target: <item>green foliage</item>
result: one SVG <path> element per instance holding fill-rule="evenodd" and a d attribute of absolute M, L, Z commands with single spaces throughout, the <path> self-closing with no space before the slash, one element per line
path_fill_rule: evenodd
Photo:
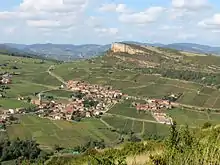
<path fill-rule="evenodd" d="M 15 160 L 28 160 L 32 162 L 38 161 L 38 159 L 42 161 L 45 161 L 48 157 L 47 153 L 43 152 L 38 146 L 38 145 L 35 141 L 29 140 L 23 140 L 17 139 L 13 141 L 4 140 L 6 141 L 1 142 L 0 147 L 0 151 L 1 161 L 5 161 L 17 159 Z"/>
<path fill-rule="evenodd" d="M 80 91 L 75 91 L 75 93 L 74 91 L 72 95 L 71 93 L 71 97 L 75 97 L 79 99 L 81 99 L 87 94 L 85 94 Z"/>
<path fill-rule="evenodd" d="M 205 122 L 202 128 L 205 129 L 211 127 L 213 125 L 209 122 Z"/>
<path fill-rule="evenodd" d="M 205 132 L 202 131 L 197 129 L 198 130 L 190 130 L 187 125 L 179 130 L 176 129 L 176 124 L 174 124 L 171 128 L 169 138 L 167 139 L 163 154 L 159 155 L 152 155 L 150 156 L 151 162 L 153 165 L 174 165 L 185 164 L 190 165 L 201 164 L 205 165 L 214 164 L 218 164 L 220 163 L 219 158 L 220 158 L 219 139 L 219 134 L 220 130 L 218 129 L 212 129 Z"/>
<path fill-rule="evenodd" d="M 105 147 L 105 143 L 103 139 L 102 140 L 98 141 L 100 140 L 91 140 L 89 141 L 84 145 L 74 147 L 73 150 L 80 153 L 83 153 L 90 150 L 95 148 L 100 149 L 104 149 Z M 87 153 L 88 155 L 88 152 Z"/>
<path fill-rule="evenodd" d="M 126 160 L 125 162 L 125 157 L 116 157 L 109 155 L 111 156 L 104 156 L 106 157 L 101 156 L 99 157 L 95 157 L 95 156 L 91 158 L 89 162 L 90 162 L 91 165 L 127 165 Z"/>
<path fill-rule="evenodd" d="M 88 108 L 92 107 L 96 107 L 97 106 L 99 102 L 97 101 L 95 101 L 91 99 L 87 99 L 83 101 L 84 107 Z"/>

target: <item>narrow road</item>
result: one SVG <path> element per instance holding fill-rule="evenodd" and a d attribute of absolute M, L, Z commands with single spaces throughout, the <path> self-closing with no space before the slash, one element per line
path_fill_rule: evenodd
<path fill-rule="evenodd" d="M 133 120 L 137 121 L 146 122 L 153 123 L 157 123 L 158 125 L 158 122 L 156 121 L 143 119 L 135 118 L 121 115 L 108 113 L 105 113 L 105 115 L 112 116 L 120 117 L 120 118 Z M 160 123 L 159 122 L 159 124 L 160 124 Z"/>
<path fill-rule="evenodd" d="M 135 121 L 139 121 L 143 122 L 142 129 L 142 131 L 145 130 L 145 123 L 149 122 L 147 123 L 153 123 L 165 125 L 162 123 L 160 123 L 156 121 L 143 119 L 130 117 L 116 114 L 105 113 L 105 115 L 111 116 L 116 117 L 114 116 L 119 117 L 123 119 L 127 119 Z M 196 126 L 189 126 L 189 128 L 199 128 Z M 177 125 L 179 126 L 183 126 L 183 127 L 186 125 Z M 168 124 L 167 126 L 169 126 Z"/>
<path fill-rule="evenodd" d="M 212 106 L 213 109 L 215 105 L 216 104 L 220 97 L 219 95 L 217 98 L 216 96 L 216 99 Z"/>
<path fill-rule="evenodd" d="M 24 82 L 35 85 L 40 86 L 53 90 L 57 89 L 57 87 L 43 84 L 36 83 L 24 80 L 21 81 Z"/>
<path fill-rule="evenodd" d="M 102 119 L 100 119 L 101 122 L 109 128 L 114 129 L 116 129 L 110 125 Z"/>
<path fill-rule="evenodd" d="M 50 75 L 58 80 L 63 84 L 67 85 L 67 83 L 64 79 L 52 72 L 51 71 L 52 68 L 54 68 L 54 65 L 51 65 L 48 69 L 47 71 Z"/>
<path fill-rule="evenodd" d="M 142 125 L 142 129 L 141 134 L 144 135 L 145 129 L 145 122 L 143 122 Z"/>

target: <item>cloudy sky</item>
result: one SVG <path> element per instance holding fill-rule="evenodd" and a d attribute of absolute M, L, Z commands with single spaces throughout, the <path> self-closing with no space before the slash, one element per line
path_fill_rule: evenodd
<path fill-rule="evenodd" d="M 213 45 L 220 45 L 220 0 L 0 0 L 0 43 L 6 42 L 25 43 L 29 44 L 36 43 L 59 43 L 80 44 L 93 43 L 104 44 L 116 41 L 131 40 L 143 42 L 159 42 L 163 43 L 184 42 L 189 42 Z"/>

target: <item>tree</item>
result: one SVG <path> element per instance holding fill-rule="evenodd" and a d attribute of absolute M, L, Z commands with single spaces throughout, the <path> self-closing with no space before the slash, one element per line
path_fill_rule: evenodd
<path fill-rule="evenodd" d="M 166 142 L 167 142 L 167 146 L 170 148 L 176 148 L 180 139 L 179 138 L 179 132 L 178 132 L 176 127 L 177 125 L 176 121 L 173 121 L 173 123 L 170 128 L 170 133 L 168 138 Z"/>
<path fill-rule="evenodd" d="M 61 152 L 59 151 L 63 150 L 63 147 L 62 147 L 57 144 L 54 145 L 54 150 L 57 152 Z"/>
<path fill-rule="evenodd" d="M 97 165 L 95 164 L 100 165 L 127 165 L 126 160 L 125 162 L 126 158 L 127 157 L 121 156 L 119 156 L 115 157 L 111 155 L 107 156 L 91 156 L 90 158 L 90 162 L 92 162 L 92 164 Z"/>
<path fill-rule="evenodd" d="M 30 103 L 31 102 L 31 98 L 29 97 L 27 97 L 27 102 Z"/>
<path fill-rule="evenodd" d="M 15 139 L 17 140 L 11 142 L 7 140 L 2 143 L 1 144 L 1 160 L 4 161 L 16 159 L 21 158 L 24 160 L 27 159 L 32 161 L 37 159 L 41 151 L 38 145 L 35 141 L 29 140 L 24 141 L 19 139 Z"/>
<path fill-rule="evenodd" d="M 209 122 L 205 122 L 202 127 L 202 129 L 205 129 L 211 127 L 213 125 Z"/>

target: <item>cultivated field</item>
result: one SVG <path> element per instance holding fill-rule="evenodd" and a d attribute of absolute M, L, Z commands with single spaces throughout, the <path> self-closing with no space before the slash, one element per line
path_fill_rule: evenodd
<path fill-rule="evenodd" d="M 21 117 L 21 123 L 7 127 L 7 132 L 10 139 L 14 139 L 18 137 L 22 139 L 33 139 L 37 141 L 41 146 L 46 148 L 50 148 L 57 144 L 64 147 L 73 147 L 87 142 L 91 139 L 104 139 L 105 142 L 110 145 L 114 143 L 117 139 L 119 135 L 108 130 L 106 126 L 98 120 L 95 119 L 87 120 L 78 123 L 74 123 L 65 121 L 54 121 L 47 119 L 43 119 L 36 116 L 25 115 Z"/>
<path fill-rule="evenodd" d="M 50 71 L 67 81 L 70 80 L 83 80 L 89 83 L 111 86 L 115 89 L 119 89 L 126 94 L 142 98 L 161 98 L 170 94 L 184 93 L 176 102 L 189 105 L 213 108 L 220 108 L 220 91 L 200 85 L 195 83 L 170 79 L 164 78 L 158 75 L 153 75 L 141 74 L 133 70 L 130 64 L 131 69 L 122 69 L 129 64 L 111 57 L 103 57 L 92 60 L 79 61 L 68 63 L 58 64 L 48 61 L 44 61 L 31 59 L 6 56 L 0 56 L 2 63 L 9 63 L 8 67 L 0 67 L 0 72 L 17 73 L 13 77 L 13 82 L 6 91 L 7 99 L 0 99 L 0 104 L 3 109 L 32 106 L 30 104 L 16 100 L 18 96 L 34 96 L 35 93 L 42 92 L 60 99 L 69 98 L 72 92 L 58 89 L 61 83 L 57 78 L 52 76 L 47 72 L 50 66 L 54 65 L 55 69 Z M 7 130 L 10 140 L 17 137 L 24 138 L 31 138 L 36 140 L 43 147 L 50 148 L 57 144 L 66 147 L 72 147 L 87 142 L 90 138 L 95 139 L 104 139 L 106 143 L 111 145 L 118 139 L 119 135 L 110 131 L 108 125 L 120 131 L 125 132 L 133 131 L 138 135 L 145 137 L 152 135 L 165 136 L 168 132 L 168 126 L 157 123 L 150 113 L 144 113 L 138 114 L 135 108 L 131 106 L 133 100 L 129 100 L 116 104 L 113 108 L 109 110 L 107 115 L 102 117 L 103 121 L 93 119 L 84 121 L 77 123 L 72 123 L 64 121 L 53 121 L 39 118 L 35 116 L 21 116 L 21 124 L 9 126 Z M 179 125 L 188 124 L 191 126 L 202 125 L 206 122 L 209 121 L 215 124 L 219 123 L 219 114 L 214 114 L 206 112 L 199 112 L 179 109 L 175 109 L 167 112 L 172 118 L 176 120 Z M 12 66 L 18 67 L 14 70 Z"/>
<path fill-rule="evenodd" d="M 14 99 L 2 99 L 1 97 L 0 102 L 0 108 L 4 109 L 8 109 L 13 108 L 11 109 L 18 108 L 26 108 L 32 106 L 31 104 L 21 101 Z"/>
<path fill-rule="evenodd" d="M 151 113 L 148 112 L 144 113 L 137 113 L 137 111 L 135 107 L 132 107 L 132 103 L 133 101 L 136 102 L 133 100 L 127 100 L 123 102 L 115 105 L 109 112 L 108 110 L 108 113 L 113 114 L 119 115 L 127 117 L 136 118 L 147 120 L 155 121 L 156 120 L 152 117 Z"/>
<path fill-rule="evenodd" d="M 177 80 L 171 79 L 163 78 L 158 75 L 152 75 L 142 74 L 135 72 L 131 70 L 126 70 L 110 67 L 113 62 L 117 63 L 118 61 L 110 57 L 102 57 L 104 58 L 99 58 L 92 63 L 88 61 L 83 61 L 64 64 L 58 65 L 53 72 L 60 76 L 66 80 L 72 79 L 77 80 L 82 80 L 94 84 L 98 84 L 102 85 L 111 86 L 115 89 L 119 89 L 123 92 L 129 95 L 133 96 L 144 97 L 157 98 L 161 98 L 169 94 L 183 93 L 184 94 L 176 101 L 183 104 L 202 107 L 216 108 L 220 108 L 219 99 L 220 95 L 220 91 L 212 88 L 204 87 L 202 85 L 195 83 Z M 123 63 L 119 65 L 127 65 Z"/>
<path fill-rule="evenodd" d="M 181 109 L 177 108 L 175 109 L 174 109 L 167 111 L 167 115 L 168 113 L 178 124 L 183 125 L 188 124 L 186 125 L 195 126 L 202 126 L 205 122 L 209 122 L 213 124 L 220 124 L 220 119 L 219 121 L 220 115 L 220 114 L 216 113 L 207 112 L 203 112 L 195 111 L 187 109 Z"/>
<path fill-rule="evenodd" d="M 51 90 L 43 93 L 46 95 L 51 96 L 52 96 L 56 98 L 70 98 L 71 94 L 73 94 L 73 92 L 64 90 Z"/>
<path fill-rule="evenodd" d="M 115 105 L 113 108 L 108 111 L 108 116 L 106 117 L 110 118 L 108 122 L 113 122 L 109 124 L 113 126 L 113 127 L 120 128 L 118 127 L 124 128 L 123 123 L 122 121 L 126 120 L 132 120 L 136 122 L 145 122 L 152 126 L 153 125 L 155 124 L 155 120 L 149 112 L 139 114 L 134 107 L 131 106 L 133 100 L 126 100 L 126 101 Z M 184 125 L 186 124 L 190 126 L 198 126 L 198 125 L 202 126 L 205 122 L 209 122 L 213 124 L 220 124 L 220 119 L 219 121 L 220 113 L 205 112 L 195 111 L 197 110 L 184 109 L 176 108 L 171 110 L 167 110 L 167 114 L 173 118 L 177 123 L 179 125 Z M 113 119 L 112 118 L 119 118 L 122 120 L 121 122 L 117 122 Z M 117 123 L 121 124 L 123 125 L 118 126 L 117 127 Z M 134 123 L 133 123 L 131 128 L 135 127 Z M 135 130 L 132 131 L 136 132 Z"/>
<path fill-rule="evenodd" d="M 105 116 L 104 115 L 103 120 L 116 129 L 122 132 L 126 132 L 128 133 L 132 131 L 137 135 L 141 136 L 145 138 L 149 137 L 153 135 L 160 136 L 164 136 L 168 134 L 169 132 L 169 126 L 163 124 L 147 122 L 141 121 L 137 121 L 135 118 L 134 120 L 128 119 L 124 119 L 120 117 L 116 116 Z"/>
<path fill-rule="evenodd" d="M 25 58 L 21 57 L 17 57 L 2 55 L 0 55 L 1 62 L 0 63 L 1 65 L 5 64 L 5 66 L 0 66 L 0 73 L 3 73 L 8 72 L 13 75 L 12 80 L 12 84 L 6 85 L 10 88 L 6 90 L 5 89 L 7 100 L 0 100 L 0 104 L 4 108 L 17 108 L 26 106 L 28 105 L 24 103 L 19 101 L 14 100 L 21 96 L 34 96 L 36 92 L 37 93 L 48 90 L 57 88 L 57 86 L 61 84 L 57 79 L 51 76 L 46 72 L 51 65 L 55 63 L 54 62 L 48 61 L 44 61 L 37 59 Z"/>

